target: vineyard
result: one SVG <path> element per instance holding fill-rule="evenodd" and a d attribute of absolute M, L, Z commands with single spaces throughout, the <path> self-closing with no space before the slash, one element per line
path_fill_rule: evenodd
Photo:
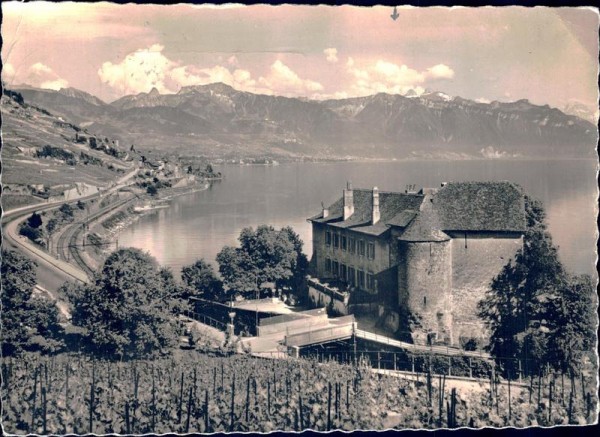
<path fill-rule="evenodd" d="M 40 357 L 29 355 L 19 359 L 5 359 L 2 364 L 3 390 L 3 424 L 6 432 L 17 434 L 50 434 L 118 433 L 123 434 L 242 431 L 363 429 L 507 426 L 523 427 L 533 425 L 584 424 L 595 422 L 597 400 L 594 382 L 585 377 L 547 374 L 521 384 L 499 383 L 496 377 L 472 384 L 471 389 L 457 386 L 457 382 L 438 375 L 421 374 L 418 380 L 374 373 L 367 362 L 350 365 L 306 359 L 266 360 L 243 355 L 217 357 L 192 352 L 182 358 L 117 363 L 91 360 L 82 356 Z"/>

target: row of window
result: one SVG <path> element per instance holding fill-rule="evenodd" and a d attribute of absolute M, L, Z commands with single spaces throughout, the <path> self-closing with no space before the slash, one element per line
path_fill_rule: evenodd
<path fill-rule="evenodd" d="M 347 282 L 352 286 L 356 286 L 363 289 L 376 291 L 376 282 L 373 273 L 367 272 L 366 273 L 362 270 L 355 269 L 354 267 L 346 265 L 337 261 L 326 258 L 325 261 L 325 271 L 335 277 Z"/>
<path fill-rule="evenodd" d="M 340 249 L 343 251 L 347 251 L 352 254 L 358 253 L 359 256 L 367 256 L 368 259 L 375 259 L 375 244 L 369 241 L 366 245 L 364 240 L 356 240 L 355 238 L 326 231 L 326 246 L 333 246 L 334 249 Z"/>

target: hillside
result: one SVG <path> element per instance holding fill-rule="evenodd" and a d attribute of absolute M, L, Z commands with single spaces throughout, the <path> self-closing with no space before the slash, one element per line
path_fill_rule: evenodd
<path fill-rule="evenodd" d="M 131 157 L 118 146 L 118 141 L 93 135 L 80 127 L 46 110 L 23 102 L 20 94 L 7 91 L 0 101 L 3 142 L 2 153 L 3 169 L 2 176 L 3 184 L 2 205 L 4 209 L 56 199 L 71 198 L 94 193 L 99 189 L 108 186 L 132 167 Z"/>
<path fill-rule="evenodd" d="M 527 101 L 479 103 L 458 97 L 451 97 L 439 92 L 432 92 L 419 96 L 410 93 L 405 96 L 384 94 L 339 100 L 315 101 L 241 92 L 221 83 L 211 85 L 183 87 L 177 94 L 161 94 L 155 89 L 148 93 L 126 96 L 108 105 L 86 93 L 71 89 L 56 91 L 25 89 L 20 90 L 26 101 L 61 115 L 71 117 L 90 130 L 144 147 L 179 153 L 191 153 L 216 158 L 241 157 L 267 155 L 293 159 L 307 156 L 320 158 L 348 156 L 378 158 L 435 157 L 444 158 L 540 156 L 593 156 L 596 143 L 596 127 L 589 122 L 551 107 L 534 105 Z"/>

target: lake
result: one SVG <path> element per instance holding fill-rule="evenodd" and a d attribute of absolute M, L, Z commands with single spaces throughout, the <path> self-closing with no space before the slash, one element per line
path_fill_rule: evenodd
<path fill-rule="evenodd" d="M 174 198 L 170 208 L 153 211 L 123 231 L 119 237 L 119 247 L 133 246 L 149 251 L 162 265 L 170 267 L 176 274 L 184 266 L 202 257 L 216 266 L 215 257 L 224 245 L 235 245 L 241 228 L 267 224 L 277 227 L 291 225 L 305 242 L 304 251 L 311 254 L 311 227 L 305 218 L 320 213 L 322 200 L 326 205 L 340 197 L 348 179 L 356 188 L 370 188 L 376 185 L 380 190 L 403 191 L 409 183 L 427 187 L 439 187 L 442 181 L 508 180 L 520 184 L 528 194 L 542 201 L 546 209 L 548 226 L 563 262 L 571 272 L 595 274 L 597 227 L 596 223 L 598 190 L 596 181 L 597 163 L 593 160 L 478 160 L 472 161 L 354 162 L 319 163 L 294 163 L 275 166 L 214 166 L 226 176 L 224 180 L 213 183 L 208 190 Z"/>

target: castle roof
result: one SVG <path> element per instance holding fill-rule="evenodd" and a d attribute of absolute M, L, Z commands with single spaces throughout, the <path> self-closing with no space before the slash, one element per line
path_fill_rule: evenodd
<path fill-rule="evenodd" d="M 353 189 L 353 196 L 354 212 L 347 220 L 343 220 L 343 197 L 329 206 L 329 215 L 325 218 L 320 214 L 308 220 L 319 223 L 326 223 L 337 228 L 348 229 L 373 235 L 379 235 L 388 230 L 390 226 L 386 223 L 391 222 L 402 227 L 406 226 L 417 213 L 423 198 L 423 194 L 407 194 L 403 193 L 379 191 L 380 219 L 375 225 L 371 224 L 372 210 L 372 189 Z"/>
<path fill-rule="evenodd" d="M 500 182 L 451 182 L 436 190 L 429 189 L 416 193 L 379 192 L 380 220 L 375 225 L 371 224 L 372 207 L 372 189 L 353 189 L 354 212 L 347 220 L 343 220 L 343 197 L 339 199 L 329 206 L 329 215 L 324 218 L 322 213 L 309 219 L 309 221 L 328 224 L 333 227 L 351 230 L 378 236 L 392 227 L 400 228 L 403 232 L 399 239 L 407 241 L 445 241 L 450 238 L 445 232 L 523 232 L 525 228 L 525 216 L 523 191 L 518 185 L 504 181 Z"/>
<path fill-rule="evenodd" d="M 525 217 L 524 196 L 521 187 L 511 182 L 503 181 L 499 182 L 463 182 L 449 183 L 438 191 L 433 199 L 433 203 L 439 214 L 442 228 L 446 231 L 456 230 L 463 231 L 486 231 L 521 232 L 525 230 Z"/>

